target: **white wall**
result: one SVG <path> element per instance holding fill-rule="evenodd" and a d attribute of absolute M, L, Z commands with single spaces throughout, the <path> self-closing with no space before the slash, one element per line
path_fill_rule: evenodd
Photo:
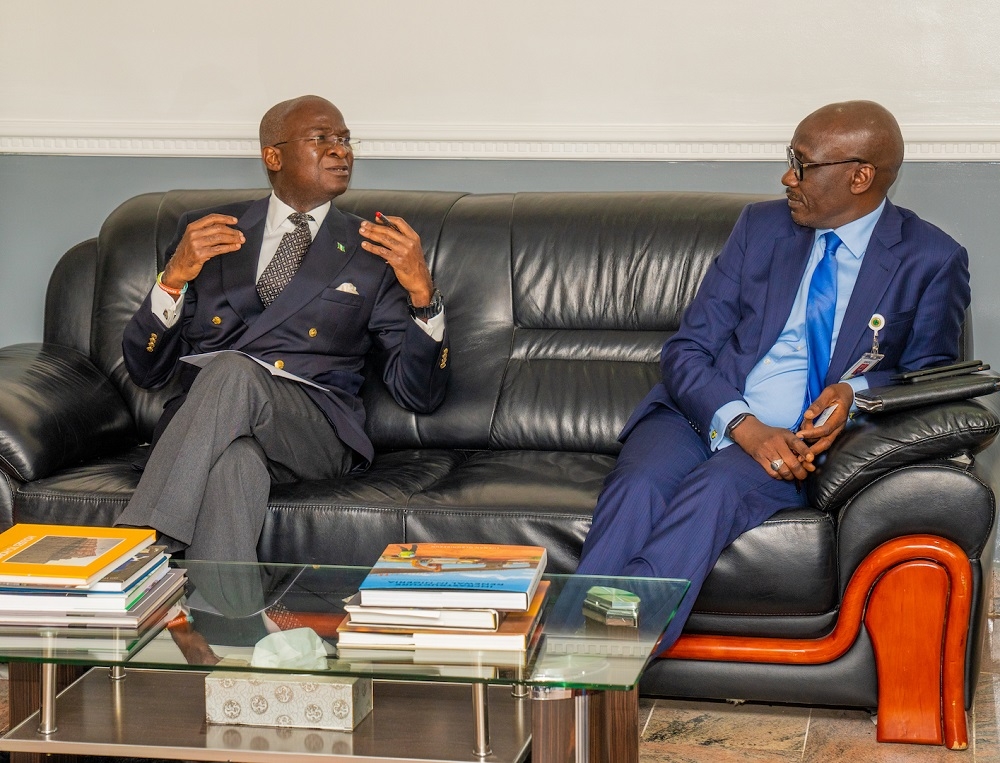
<path fill-rule="evenodd" d="M 818 106 L 839 99 L 869 97 L 889 106 L 903 125 L 910 160 L 1000 160 L 1000 4 L 994 0 L 840 0 L 822 3 L 799 0 L 607 0 L 478 2 L 474 0 L 325 0 L 270 2 L 259 0 L 93 0 L 0 0 L 0 153 L 250 156 L 256 154 L 256 123 L 266 107 L 279 100 L 311 91 L 328 97 L 342 108 L 356 137 L 369 141 L 364 154 L 376 157 L 778 160 L 797 120 Z"/>

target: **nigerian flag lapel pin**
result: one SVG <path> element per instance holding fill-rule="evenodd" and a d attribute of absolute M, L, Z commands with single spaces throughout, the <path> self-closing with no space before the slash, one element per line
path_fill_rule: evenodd
<path fill-rule="evenodd" d="M 343 243 L 339 242 L 337 244 L 337 248 L 342 252 L 346 252 L 346 249 Z"/>

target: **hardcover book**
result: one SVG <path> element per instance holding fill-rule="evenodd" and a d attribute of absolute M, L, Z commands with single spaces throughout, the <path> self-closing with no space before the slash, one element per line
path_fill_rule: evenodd
<path fill-rule="evenodd" d="M 22 656 L 29 658 L 40 653 L 56 652 L 67 658 L 120 660 L 129 656 L 157 636 L 167 623 L 172 612 L 169 602 L 158 608 L 140 627 L 132 628 L 58 626 L 0 626 L 0 653 L 6 657 Z"/>
<path fill-rule="evenodd" d="M 25 584 L 35 586 L 66 586 L 87 587 L 92 585 L 130 556 L 152 544 L 155 539 L 155 530 L 134 528 L 48 525 L 20 523 L 0 534 L 0 584 Z"/>
<path fill-rule="evenodd" d="M 63 610 L 44 612 L 11 611 L 0 613 L 0 625 L 65 626 L 80 626 L 102 628 L 141 628 L 150 616 L 155 615 L 161 606 L 180 597 L 183 593 L 186 576 L 183 570 L 171 569 L 127 612 L 116 613 L 100 612 L 74 612 Z"/>
<path fill-rule="evenodd" d="M 398 649 L 402 648 L 460 650 L 526 650 L 539 623 L 541 610 L 549 585 L 549 581 L 542 581 L 538 586 L 528 611 L 507 613 L 495 631 L 454 630 L 398 628 L 354 624 L 349 617 L 338 629 L 338 646 Z"/>
<path fill-rule="evenodd" d="M 143 579 L 142 583 L 126 591 L 91 593 L 85 590 L 75 589 L 31 589 L 32 592 L 11 592 L 7 589 L 0 593 L 0 622 L 6 612 L 86 612 L 115 614 L 124 613 L 137 606 L 143 598 L 154 586 L 159 579 L 165 576 L 169 568 L 165 564 Z"/>
<path fill-rule="evenodd" d="M 546 551 L 543 547 L 490 544 L 413 543 L 409 544 L 389 544 L 359 588 L 362 606 L 495 609 L 513 611 L 527 611 L 546 565 Z"/>
<path fill-rule="evenodd" d="M 170 556 L 165 553 L 165 546 L 159 545 L 153 545 L 135 554 L 103 577 L 89 589 L 95 592 L 115 592 L 127 590 L 155 567 L 165 566 Z"/>
<path fill-rule="evenodd" d="M 496 630 L 502 618 L 503 613 L 495 609 L 457 609 L 394 607 L 368 607 L 360 605 L 360 595 L 356 594 L 343 607 L 350 615 L 350 621 L 357 625 L 375 625 L 429 629 L 457 629 Z"/>

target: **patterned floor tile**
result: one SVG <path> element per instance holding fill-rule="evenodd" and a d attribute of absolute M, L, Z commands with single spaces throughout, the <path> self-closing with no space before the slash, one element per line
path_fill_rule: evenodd
<path fill-rule="evenodd" d="M 878 743 L 876 739 L 876 727 L 866 711 L 814 709 L 810 721 L 805 750 L 802 760 L 806 763 L 829 763 L 833 761 L 854 761 L 868 763 L 964 763 L 973 763 L 973 756 L 948 750 L 941 746 Z"/>
<path fill-rule="evenodd" d="M 745 756 L 750 753 L 777 752 L 799 756 L 804 746 L 809 710 L 805 708 L 792 708 L 753 704 L 731 705 L 724 703 L 668 701 L 658 701 L 644 730 L 642 749 L 651 753 L 663 754 L 680 747 L 716 748 L 722 750 L 733 750 Z"/>
<path fill-rule="evenodd" d="M 1000 761 L 1000 736 L 998 736 L 998 712 L 1000 712 L 1000 675 L 982 673 L 977 688 L 973 712 L 972 728 L 970 732 L 972 748 L 974 752 L 976 761 Z"/>
<path fill-rule="evenodd" d="M 751 750 L 731 748 L 715 745 L 672 744 L 651 749 L 644 746 L 640 750 L 640 763 L 798 763 L 801 759 L 801 752 L 784 752 L 772 750 Z"/>

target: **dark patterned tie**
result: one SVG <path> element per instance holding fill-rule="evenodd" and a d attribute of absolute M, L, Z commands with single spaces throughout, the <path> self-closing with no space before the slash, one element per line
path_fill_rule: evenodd
<path fill-rule="evenodd" d="M 290 281 L 297 271 L 312 240 L 308 225 L 314 218 L 307 214 L 295 212 L 289 215 L 288 219 L 296 226 L 294 230 L 284 234 L 273 257 L 257 281 L 256 290 L 265 307 L 269 306 Z"/>

